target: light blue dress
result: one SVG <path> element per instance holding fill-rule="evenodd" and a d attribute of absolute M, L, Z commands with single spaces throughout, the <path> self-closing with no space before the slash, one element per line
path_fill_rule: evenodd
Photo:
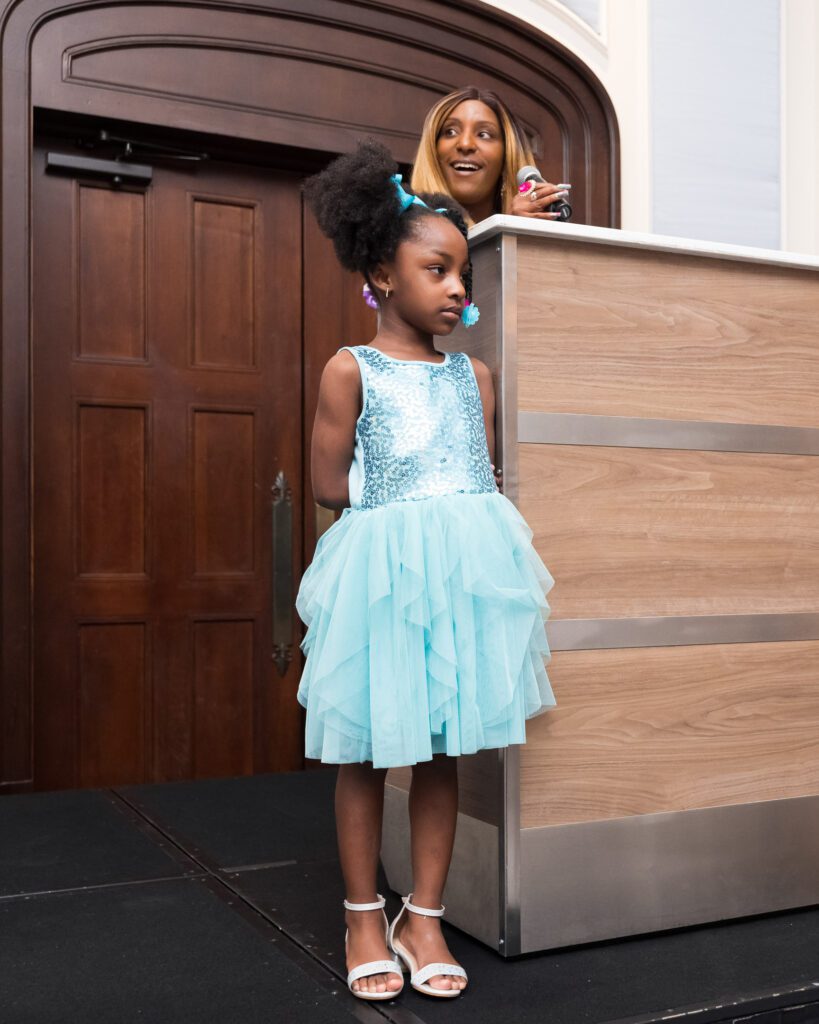
<path fill-rule="evenodd" d="M 318 541 L 313 560 L 301 580 L 295 608 L 308 628 L 300 646 L 306 658 L 297 698 L 306 709 L 305 756 L 333 764 L 371 761 L 374 768 L 410 765 L 442 752 L 454 756 L 525 742 L 525 720 L 557 705 L 545 669 L 551 657 L 544 626 L 550 610 L 545 597 L 555 582 L 531 543 L 532 531 L 513 503 L 497 489 L 490 462 L 480 393 L 471 362 L 466 353 L 447 353 L 443 363 L 401 360 L 364 345 L 342 347 L 354 355 L 361 373 L 363 406 L 356 424 L 354 459 L 349 471 L 350 505 Z"/>

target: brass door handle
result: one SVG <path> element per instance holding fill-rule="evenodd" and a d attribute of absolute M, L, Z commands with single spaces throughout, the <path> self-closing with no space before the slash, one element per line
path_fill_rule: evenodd
<path fill-rule="evenodd" d="M 272 489 L 272 644 L 272 657 L 280 676 L 285 675 L 293 656 L 292 638 L 294 601 L 293 596 L 293 534 L 292 491 L 283 471 L 279 471 Z"/>

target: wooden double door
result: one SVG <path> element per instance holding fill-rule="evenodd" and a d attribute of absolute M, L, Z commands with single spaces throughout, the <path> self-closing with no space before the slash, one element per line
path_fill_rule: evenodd
<path fill-rule="evenodd" d="M 155 166 L 149 185 L 135 185 L 48 170 L 47 153 L 66 148 L 63 141 L 39 137 L 34 165 L 32 566 L 33 570 L 34 788 L 45 789 L 249 774 L 303 768 L 303 717 L 295 696 L 303 660 L 298 645 L 304 631 L 292 602 L 316 538 L 316 509 L 309 491 L 308 446 L 321 367 L 352 330 L 364 341 L 373 325 L 355 280 L 337 269 L 329 247 L 303 209 L 299 175 L 265 167 L 211 160 L 198 165 Z"/>

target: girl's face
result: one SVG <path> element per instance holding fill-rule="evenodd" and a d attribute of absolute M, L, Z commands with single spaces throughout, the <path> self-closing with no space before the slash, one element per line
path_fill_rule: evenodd
<path fill-rule="evenodd" d="M 476 207 L 485 217 L 493 212 L 494 200 L 502 172 L 504 159 L 504 145 L 502 131 L 497 117 L 490 107 L 478 100 L 467 100 L 455 107 L 444 122 L 436 143 L 437 154 L 450 194 L 471 213 Z"/>
<path fill-rule="evenodd" d="M 383 308 L 384 324 L 389 319 L 396 318 L 425 335 L 448 336 L 460 320 L 465 298 L 464 276 L 468 269 L 468 255 L 467 242 L 456 226 L 443 216 L 424 216 L 417 221 L 412 235 L 400 244 L 393 261 L 378 268 L 371 276 L 379 288 L 390 287 L 390 295 Z"/>

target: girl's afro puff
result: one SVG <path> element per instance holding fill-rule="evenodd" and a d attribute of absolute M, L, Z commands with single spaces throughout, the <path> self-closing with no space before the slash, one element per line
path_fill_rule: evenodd
<path fill-rule="evenodd" d="M 430 209 L 414 204 L 402 213 L 396 188 L 390 177 L 399 170 L 387 148 L 370 138 L 359 143 L 357 151 L 337 157 L 322 171 L 306 180 L 303 187 L 305 196 L 316 217 L 321 231 L 332 240 L 337 257 L 345 268 L 359 272 L 369 279 L 369 271 L 378 264 L 392 259 L 401 241 L 411 236 L 414 224 L 423 216 L 434 215 L 438 207 L 466 238 L 468 231 L 461 206 L 447 194 L 418 194 Z M 467 299 L 471 299 L 471 267 L 466 281 Z"/>

